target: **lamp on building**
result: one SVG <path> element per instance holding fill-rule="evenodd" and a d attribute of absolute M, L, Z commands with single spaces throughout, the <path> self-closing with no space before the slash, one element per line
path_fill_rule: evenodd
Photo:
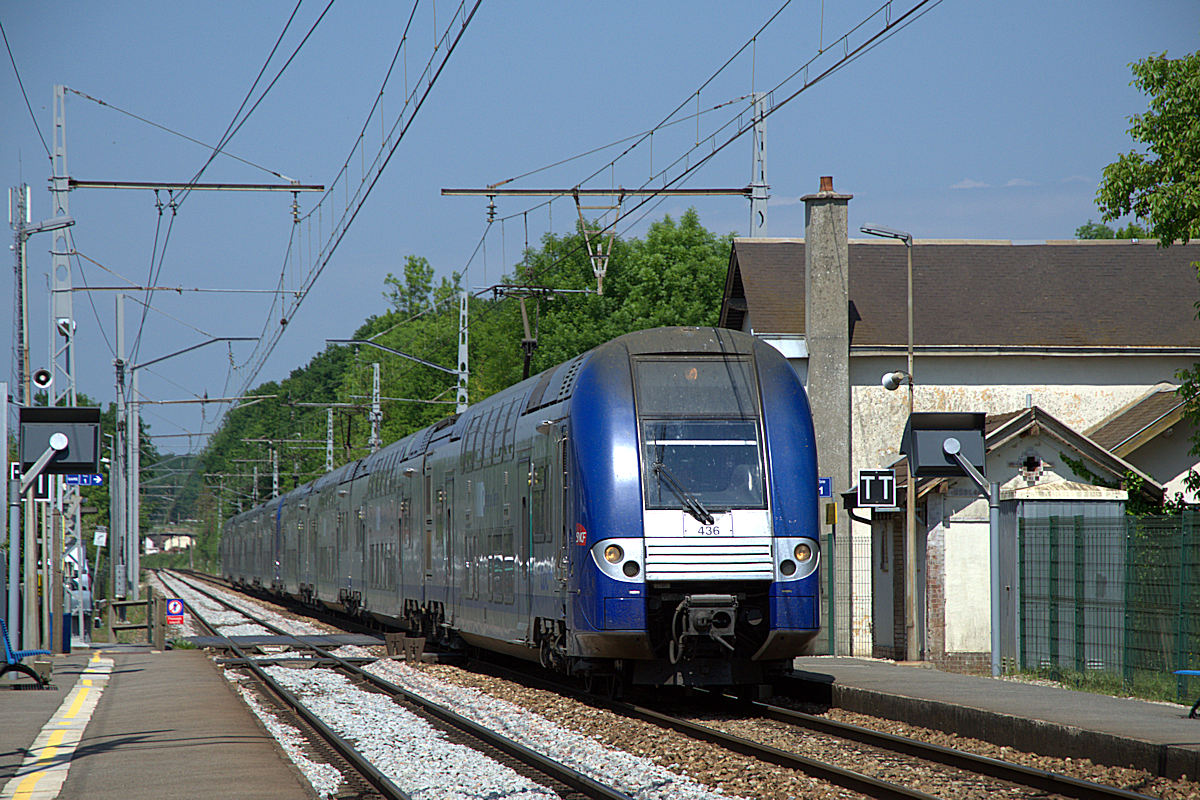
<path fill-rule="evenodd" d="M 905 603 L 906 659 L 912 661 L 919 660 L 920 648 L 917 640 L 916 563 L 915 489 L 915 482 L 910 463 L 906 483 L 906 552 L 905 575 Z M 914 400 L 913 331 L 912 233 L 876 225 L 867 224 L 860 227 L 861 232 L 868 235 L 901 240 L 905 243 L 907 258 L 907 372 L 891 372 L 883 377 L 883 387 L 893 391 L 903 383 L 908 384 L 907 401 L 907 413 L 911 417 Z"/>

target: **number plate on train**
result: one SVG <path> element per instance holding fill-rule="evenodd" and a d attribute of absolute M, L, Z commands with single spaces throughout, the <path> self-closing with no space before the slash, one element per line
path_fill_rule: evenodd
<path fill-rule="evenodd" d="M 713 524 L 702 523 L 686 511 L 683 515 L 683 532 L 686 537 L 713 537 L 732 536 L 732 518 L 730 514 L 715 514 Z"/>

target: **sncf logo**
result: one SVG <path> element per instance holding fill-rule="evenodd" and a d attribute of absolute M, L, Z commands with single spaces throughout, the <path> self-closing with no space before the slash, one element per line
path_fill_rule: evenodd
<path fill-rule="evenodd" d="M 575 535 L 575 543 L 581 546 L 585 546 L 587 542 L 587 532 L 583 525 L 577 523 Z"/>

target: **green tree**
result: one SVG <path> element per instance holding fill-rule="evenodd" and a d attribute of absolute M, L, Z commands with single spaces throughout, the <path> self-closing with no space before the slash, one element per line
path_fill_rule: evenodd
<path fill-rule="evenodd" d="M 1168 59 L 1165 53 L 1130 64 L 1134 79 L 1131 84 L 1150 96 L 1150 107 L 1145 113 L 1132 116 L 1128 132 L 1135 141 L 1144 145 L 1146 152 L 1130 151 L 1105 168 L 1096 198 L 1104 222 L 1132 213 L 1146 222 L 1150 235 L 1158 239 L 1164 247 L 1176 242 L 1184 243 L 1200 235 L 1200 114 L 1200 55 L 1199 51 L 1178 59 Z"/>
<path fill-rule="evenodd" d="M 1168 59 L 1165 53 L 1132 64 L 1133 85 L 1151 97 L 1148 112 L 1130 117 L 1132 126 L 1128 131 L 1135 141 L 1144 144 L 1147 152 L 1130 151 L 1105 168 L 1096 199 L 1104 220 L 1111 220 L 1131 212 L 1147 223 L 1149 233 L 1164 247 L 1200 236 L 1200 116 L 1200 55 L 1199 51 L 1178 59 Z M 1200 363 L 1177 373 L 1180 384 L 1178 394 L 1184 403 L 1184 417 L 1197 427 L 1197 433 L 1193 434 L 1191 454 L 1200 456 Z M 1191 470 L 1185 483 L 1191 491 L 1200 490 L 1200 474 Z"/>
<path fill-rule="evenodd" d="M 425 258 L 408 254 L 403 269 L 403 279 L 389 272 L 384 280 L 386 286 L 391 286 L 389 290 L 384 292 L 384 296 L 395 310 L 409 316 L 427 312 L 441 307 L 460 290 L 461 273 L 453 272 L 449 277 L 445 277 L 435 286 L 433 281 L 434 269 Z"/>
<path fill-rule="evenodd" d="M 1078 227 L 1075 232 L 1075 238 L 1082 240 L 1111 239 L 1148 239 L 1149 235 L 1146 229 L 1134 222 L 1128 223 L 1125 227 L 1114 230 L 1110 227 L 1101 223 L 1094 223 L 1090 218 L 1086 224 Z"/>

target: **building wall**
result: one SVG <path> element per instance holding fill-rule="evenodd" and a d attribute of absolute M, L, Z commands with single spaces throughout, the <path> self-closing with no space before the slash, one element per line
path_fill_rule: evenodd
<path fill-rule="evenodd" d="M 1001 413 L 1020 410 L 1033 403 L 1076 430 L 1086 430 L 1140 397 L 1191 361 L 1185 357 L 1140 356 L 1136 357 L 1024 356 L 977 356 L 918 357 L 915 362 L 914 410 Z M 860 356 L 851 358 L 853 422 L 853 469 L 886 467 L 899 458 L 899 445 L 906 418 L 903 391 L 889 392 L 879 384 L 883 373 L 904 368 L 904 353 L 893 356 Z"/>
<path fill-rule="evenodd" d="M 1192 364 L 1190 357 L 1163 356 L 1001 355 L 992 354 L 922 355 L 918 352 L 915 364 L 915 411 L 1012 412 L 1034 403 L 1077 431 L 1085 431 Z M 977 537 L 956 531 L 952 515 L 949 538 L 932 523 L 926 529 L 933 548 L 922 551 L 918 574 L 929 573 L 921 589 L 942 604 L 933 612 L 923 604 L 924 647 L 931 653 L 966 653 L 979 642 L 982 609 L 983 651 L 988 651 L 988 583 L 960 577 L 959 570 L 987 564 L 986 503 L 980 500 L 970 512 L 979 516 L 985 530 Z M 851 399 L 851 482 L 860 469 L 888 467 L 900 458 L 899 445 L 906 420 L 904 390 L 888 391 L 879 383 L 884 373 L 905 367 L 905 353 L 901 349 L 891 355 L 853 355 L 850 361 Z M 882 605 L 873 598 L 873 584 L 892 586 L 902 614 L 903 590 L 893 578 L 903 576 L 903 519 L 900 515 L 893 539 L 899 553 L 898 572 L 884 576 L 878 564 L 879 546 L 870 526 L 855 522 L 850 524 L 852 655 L 873 656 L 889 649 L 903 634 L 903 620 L 898 623 L 899 638 L 874 629 Z M 1182 477 L 1197 460 L 1186 454 L 1189 439 L 1185 434 L 1166 444 L 1157 439 L 1130 456 L 1128 460 L 1156 479 L 1181 490 Z M 804 382 L 808 376 L 808 359 L 796 356 L 797 342 L 779 346 Z M 951 496 L 928 499 L 933 503 L 951 502 L 963 507 L 946 511 L 951 515 L 963 513 L 971 500 Z M 1045 459 L 1070 474 L 1068 466 L 1058 464 L 1058 449 L 1047 447 Z M 1015 452 L 1004 464 L 1006 480 L 1017 472 L 1006 464 L 1017 457 Z M 972 488 L 959 487 L 951 490 L 978 497 Z M 969 664 L 980 659 L 977 652 L 965 659 L 951 658 Z M 833 487 L 836 494 L 853 487 L 849 485 Z M 928 509 L 931 519 L 944 509 Z M 926 505 L 918 503 L 919 519 Z"/>
<path fill-rule="evenodd" d="M 945 633 L 944 654 L 990 652 L 990 574 L 989 525 L 985 522 L 957 522 L 941 529 L 945 550 L 944 600 Z"/>
<path fill-rule="evenodd" d="M 1200 469 L 1200 462 L 1189 452 L 1192 446 L 1192 438 L 1195 427 L 1181 421 L 1171 429 L 1125 456 L 1126 460 L 1163 484 L 1168 499 L 1173 499 L 1177 493 L 1182 494 L 1186 502 L 1195 503 L 1200 499 L 1200 493 L 1186 490 L 1184 480 L 1190 469 Z"/>

